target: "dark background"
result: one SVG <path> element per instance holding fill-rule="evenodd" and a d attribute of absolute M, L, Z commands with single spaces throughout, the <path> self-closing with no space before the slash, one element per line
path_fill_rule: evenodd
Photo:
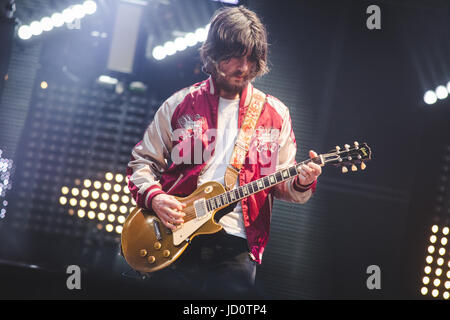
<path fill-rule="evenodd" d="M 253 83 L 256 87 L 277 97 L 289 107 L 298 146 L 297 161 L 306 159 L 311 148 L 322 154 L 339 145 L 367 142 L 373 150 L 373 160 L 368 162 L 366 170 L 342 174 L 339 169 L 325 167 L 314 196 L 305 206 L 275 201 L 270 238 L 256 281 L 269 299 L 430 299 L 434 284 L 427 285 L 429 293 L 424 296 L 420 293 L 432 225 L 449 226 L 450 97 L 428 106 L 423 101 L 424 93 L 450 81 L 450 4 L 446 1 L 255 1 L 242 2 L 258 13 L 268 29 L 270 46 L 269 56 L 271 72 Z M 107 66 L 117 1 L 99 0 L 97 13 L 81 20 L 81 29 L 59 28 L 25 41 L 9 32 L 2 33 L 1 61 L 3 86 L 0 98 L 0 156 L 8 161 L 8 184 L 0 195 L 0 208 L 5 213 L 0 222 L 0 298 L 79 298 L 164 297 L 157 291 L 161 284 L 153 278 L 143 281 L 136 278 L 119 254 L 119 233 L 105 231 L 107 222 L 77 217 L 73 207 L 58 203 L 63 185 L 71 188 L 87 179 L 104 181 L 106 172 L 123 175 L 133 147 L 140 139 L 159 105 L 175 91 L 205 78 L 198 55 L 198 45 L 160 61 L 153 60 L 148 49 L 174 38 L 174 31 L 189 32 L 205 25 L 221 3 L 205 0 L 149 1 L 143 13 L 133 73 L 125 74 L 108 70 Z M 17 26 L 64 9 L 78 1 L 16 0 Z M 82 290 L 74 292 L 66 288 L 66 267 L 78 264 L 82 270 Z M 373 3 L 381 8 L 381 30 L 368 30 L 366 8 Z M 381 271 L 381 290 L 369 290 L 366 285 L 369 265 L 378 265 Z M 102 73 L 117 78 L 125 87 L 123 93 L 100 85 L 95 81 Z M 441 276 L 429 276 L 441 279 L 438 298 L 442 298 L 449 268 L 448 244 Z M 144 93 L 127 89 L 131 81 L 141 81 L 148 87 Z M 92 37 L 92 30 L 105 33 L 107 37 Z M 1 31 L 11 22 L 2 20 Z M 48 83 L 48 89 L 41 89 L 42 80 Z M 436 252 L 431 267 L 435 272 Z"/>

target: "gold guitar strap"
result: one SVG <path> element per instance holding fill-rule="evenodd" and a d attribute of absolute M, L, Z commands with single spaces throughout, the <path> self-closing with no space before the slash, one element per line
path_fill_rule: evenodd
<path fill-rule="evenodd" d="M 251 139 L 254 133 L 257 121 L 258 121 L 261 112 L 266 100 L 266 95 L 253 87 L 253 94 L 247 111 L 236 141 L 230 162 L 230 163 L 226 169 L 224 180 L 226 189 L 229 190 L 233 189 L 236 183 L 240 171 L 244 163 L 246 155 L 248 151 Z"/>

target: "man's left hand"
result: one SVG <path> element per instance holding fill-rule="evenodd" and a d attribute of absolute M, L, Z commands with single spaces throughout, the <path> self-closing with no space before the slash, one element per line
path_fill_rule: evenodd
<path fill-rule="evenodd" d="M 307 186 L 313 183 L 318 177 L 322 172 L 321 166 L 317 165 L 316 163 L 310 162 L 306 165 L 302 165 L 300 166 L 299 175 L 299 181 L 300 185 L 305 186 Z M 309 155 L 311 159 L 317 157 L 317 153 L 310 149 L 309 154 Z"/>

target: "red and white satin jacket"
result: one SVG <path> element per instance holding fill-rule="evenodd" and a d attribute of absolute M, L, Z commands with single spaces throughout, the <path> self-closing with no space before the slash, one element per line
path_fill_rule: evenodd
<path fill-rule="evenodd" d="M 214 152 L 214 139 L 210 133 L 217 129 L 219 97 L 214 81 L 211 77 L 204 81 L 178 91 L 163 103 L 156 113 L 152 122 L 147 128 L 143 138 L 132 150 L 132 156 L 127 168 L 128 186 L 133 197 L 139 207 L 151 208 L 152 198 L 158 194 L 163 193 L 184 197 L 192 193 L 198 186 L 199 178 L 208 166 L 208 155 Z M 276 98 L 268 95 L 256 127 L 255 133 L 251 141 L 245 162 L 239 174 L 239 185 L 243 185 L 286 167 L 294 165 L 297 148 L 288 108 Z M 307 189 L 301 188 L 297 177 L 256 193 L 241 201 L 242 209 L 250 257 L 255 261 L 261 263 L 263 252 L 268 240 L 273 202 L 273 197 L 289 202 L 304 203 L 310 198 L 316 187 L 317 180 Z M 240 128 L 250 102 L 254 87 L 250 84 L 243 91 L 240 98 L 238 124 Z"/>

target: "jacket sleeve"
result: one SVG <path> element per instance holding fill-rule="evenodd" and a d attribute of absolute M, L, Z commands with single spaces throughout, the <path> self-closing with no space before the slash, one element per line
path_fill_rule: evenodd
<path fill-rule="evenodd" d="M 138 206 L 142 208 L 151 208 L 151 200 L 158 194 L 164 193 L 159 180 L 163 171 L 167 169 L 172 145 L 171 139 L 172 135 L 171 122 L 171 109 L 170 100 L 167 100 L 157 111 L 151 124 L 147 128 L 142 139 L 132 150 L 132 155 L 127 167 L 128 187 Z"/>
<path fill-rule="evenodd" d="M 283 123 L 279 138 L 279 149 L 276 170 L 279 170 L 294 165 L 296 162 L 295 158 L 297 150 L 295 136 L 292 127 L 290 115 L 288 108 L 286 106 L 285 113 L 283 117 Z M 317 180 L 311 185 L 304 188 L 299 183 L 299 176 L 279 184 L 274 187 L 274 196 L 279 199 L 288 202 L 303 203 L 307 202 L 315 190 L 316 186 Z"/>

